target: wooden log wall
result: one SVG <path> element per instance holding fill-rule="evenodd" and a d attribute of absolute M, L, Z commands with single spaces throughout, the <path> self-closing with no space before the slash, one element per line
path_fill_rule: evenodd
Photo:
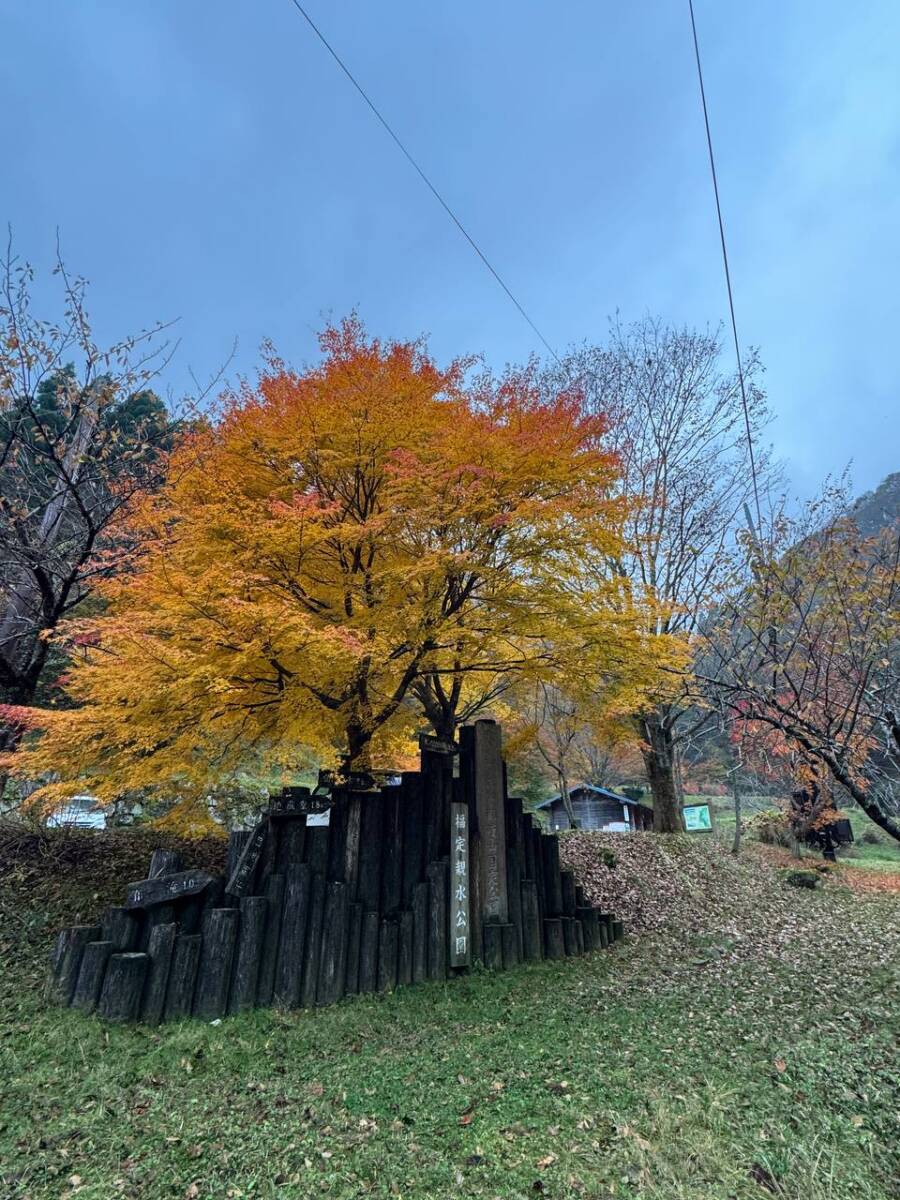
<path fill-rule="evenodd" d="M 275 798 L 255 829 L 232 833 L 224 878 L 185 869 L 177 853 L 155 850 L 145 880 L 129 885 L 126 904 L 108 909 L 96 924 L 61 931 L 52 957 L 48 994 L 55 1002 L 118 1021 L 141 1020 L 152 1025 L 191 1016 L 208 1020 L 272 1004 L 285 1008 L 329 1005 L 347 996 L 451 977 L 478 962 L 493 970 L 600 950 L 624 935 L 616 916 L 589 905 L 571 870 L 561 869 L 557 836 L 543 832 L 518 799 L 507 795 L 498 728 L 487 720 L 462 729 L 459 747 L 423 736 L 421 770 L 369 791 L 336 790 L 327 795 L 291 787 Z"/>

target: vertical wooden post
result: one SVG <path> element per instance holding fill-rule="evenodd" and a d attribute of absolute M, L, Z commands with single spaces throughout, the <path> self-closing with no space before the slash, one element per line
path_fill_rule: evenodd
<path fill-rule="evenodd" d="M 448 962 L 447 943 L 448 921 L 448 864 L 444 861 L 429 864 L 427 873 L 430 885 L 430 902 L 428 948 L 428 964 L 429 978 L 433 980 L 443 980 L 447 978 Z"/>
<path fill-rule="evenodd" d="M 281 932 L 285 889 L 285 880 L 282 874 L 270 874 L 266 881 L 267 917 L 257 987 L 257 1005 L 266 1006 L 272 1004 Z"/>
<path fill-rule="evenodd" d="M 190 1015 L 202 940 L 201 934 L 181 934 L 176 937 L 165 1001 L 164 1016 L 166 1021 L 176 1020 Z"/>
<path fill-rule="evenodd" d="M 546 905 L 545 916 L 559 917 L 563 911 L 562 884 L 560 866 L 558 837 L 552 834 L 542 836 L 543 869 L 544 875 L 544 890 Z"/>
<path fill-rule="evenodd" d="M 359 871 L 357 898 L 366 910 L 379 911 L 381 895 L 381 878 L 383 843 L 383 808 L 381 795 L 377 793 L 363 795 Z"/>
<path fill-rule="evenodd" d="M 163 1017 L 166 996 L 177 934 L 177 926 L 174 922 L 155 926 L 150 933 L 148 946 L 149 968 L 142 1001 L 141 1018 L 145 1023 L 155 1026 L 159 1024 Z"/>
<path fill-rule="evenodd" d="M 234 960 L 234 968 L 229 1003 L 229 1013 L 237 1013 L 251 1009 L 256 1005 L 260 970 L 264 950 L 268 902 L 265 896 L 246 896 L 241 899 L 238 939 Z"/>
<path fill-rule="evenodd" d="M 378 991 L 393 991 L 397 986 L 399 939 L 399 929 L 397 921 L 392 918 L 386 918 L 381 921 L 379 947 L 378 974 Z"/>
<path fill-rule="evenodd" d="M 402 902 L 403 868 L 403 829 L 400 787 L 387 787 L 382 790 L 383 814 L 383 865 L 381 887 L 381 911 L 385 914 L 392 914 L 398 912 Z"/>
<path fill-rule="evenodd" d="M 195 991 L 193 1011 L 195 1016 L 208 1020 L 220 1018 L 226 1014 L 238 923 L 239 912 L 238 908 L 216 908 L 210 910 L 203 919 L 202 944 Z"/>
<path fill-rule="evenodd" d="M 99 1015 L 109 1021 L 127 1022 L 137 1020 L 140 1010 L 140 1003 L 149 963 L 147 954 L 130 952 L 114 954 L 109 957 L 97 1007 Z"/>
<path fill-rule="evenodd" d="M 99 925 L 82 925 L 68 928 L 59 934 L 54 952 L 48 991 L 50 998 L 59 1004 L 68 1005 L 71 1001 L 77 980 L 84 948 L 90 942 L 101 940 L 103 931 Z"/>
<path fill-rule="evenodd" d="M 413 949 L 412 972 L 413 982 L 421 982 L 428 978 L 428 938 L 430 903 L 430 884 L 426 880 L 415 884 L 412 902 L 413 924 Z"/>
<path fill-rule="evenodd" d="M 112 942 L 117 952 L 127 952 L 135 947 L 139 938 L 140 918 L 137 912 L 124 907 L 117 907 L 108 908 L 101 921 L 103 940 Z"/>
<path fill-rule="evenodd" d="M 543 949 L 542 930 L 536 882 L 532 880 L 523 880 L 521 886 L 522 917 L 523 937 L 523 960 L 529 962 L 539 961 L 543 956 Z"/>
<path fill-rule="evenodd" d="M 327 883 L 321 944 L 321 957 L 317 990 L 317 1004 L 324 1005 L 335 1003 L 344 995 L 347 966 L 349 904 L 348 888 L 345 882 L 336 881 Z"/>
<path fill-rule="evenodd" d="M 403 883 L 402 887 L 403 903 L 405 907 L 412 907 L 414 888 L 424 879 L 424 843 L 422 781 L 419 773 L 403 773 L 401 802 L 402 810 L 404 855 L 403 853 Z"/>
<path fill-rule="evenodd" d="M 475 801 L 477 829 L 480 841 L 481 875 L 481 916 L 487 920 L 491 919 L 504 923 L 508 921 L 507 869 L 506 846 L 505 807 L 500 726 L 494 721 L 478 720 L 474 728 Z"/>
<path fill-rule="evenodd" d="M 83 951 L 77 980 L 73 991 L 72 1006 L 88 1014 L 94 1011 L 98 1002 L 109 956 L 117 949 L 112 941 L 95 941 L 86 943 Z"/>
<path fill-rule="evenodd" d="M 182 856 L 176 851 L 158 848 L 152 852 L 147 879 L 157 878 L 166 875 L 180 872 L 183 868 Z"/>
<path fill-rule="evenodd" d="M 414 913 L 408 909 L 404 909 L 399 914 L 399 931 L 397 980 L 400 987 L 412 983 L 413 953 Z"/>
<path fill-rule="evenodd" d="M 273 996 L 275 1004 L 283 1008 L 293 1008 L 299 1006 L 310 903 L 311 872 L 308 864 L 292 864 L 287 867 L 285 878 L 284 901 Z"/>
<path fill-rule="evenodd" d="M 309 920 L 304 958 L 304 967 L 301 994 L 302 1007 L 311 1007 L 315 1005 L 318 986 L 318 978 L 321 955 L 325 897 L 325 881 L 323 876 L 314 873 L 310 887 Z"/>
<path fill-rule="evenodd" d="M 359 991 L 360 954 L 363 910 L 361 904 L 354 902 L 349 905 L 349 921 L 348 926 L 346 975 L 345 990 L 347 995 L 356 995 Z M 348 896 L 350 887 L 348 882 Z"/>
<path fill-rule="evenodd" d="M 378 967 L 378 950 L 380 923 L 380 917 L 377 911 L 368 910 L 363 913 L 360 958 L 359 981 L 359 991 L 363 993 L 375 991 L 377 985 Z"/>
<path fill-rule="evenodd" d="M 499 923 L 485 922 L 483 928 L 483 943 L 484 963 L 485 967 L 491 970 L 501 970 L 503 966 L 502 939 L 501 927 Z"/>

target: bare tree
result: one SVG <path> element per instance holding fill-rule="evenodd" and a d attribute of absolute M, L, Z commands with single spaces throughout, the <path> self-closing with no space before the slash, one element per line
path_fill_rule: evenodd
<path fill-rule="evenodd" d="M 607 346 L 584 346 L 569 353 L 560 365 L 547 372 L 550 384 L 582 388 L 591 406 L 609 417 L 608 442 L 620 456 L 622 494 L 636 500 L 626 521 L 627 554 L 597 567 L 626 575 L 635 590 L 658 601 L 650 635 L 675 635 L 691 641 L 728 582 L 733 568 L 729 552 L 752 487 L 745 423 L 738 378 L 721 370 L 719 334 L 671 328 L 649 318 L 628 327 L 614 322 Z M 633 715 L 642 742 L 645 767 L 654 802 L 654 828 L 668 833 L 683 829 L 678 763 L 680 744 L 710 717 L 693 706 L 687 687 Z M 759 359 L 751 352 L 744 369 L 751 428 L 757 434 L 767 417 L 764 395 L 757 384 Z M 769 469 L 762 454 L 761 473 Z"/>
<path fill-rule="evenodd" d="M 768 755 L 789 762 L 798 784 L 826 797 L 837 784 L 884 830 L 900 840 L 900 523 L 864 539 L 847 511 L 846 497 L 838 489 L 809 507 L 798 519 L 778 513 L 771 544 L 754 546 L 744 586 L 734 591 L 705 632 L 706 649 L 698 664 L 697 677 L 715 703 L 723 704 L 764 744 Z"/>

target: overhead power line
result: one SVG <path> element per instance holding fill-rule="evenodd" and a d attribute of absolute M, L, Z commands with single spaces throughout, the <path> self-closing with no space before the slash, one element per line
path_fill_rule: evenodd
<path fill-rule="evenodd" d="M 727 252 L 726 241 L 711 134 L 693 2 L 688 0 L 696 63 L 704 120 L 710 167 L 717 214 L 731 323 L 750 462 L 757 523 L 754 540 L 761 538 L 761 511 L 758 487 L 757 472 L 748 404 L 735 313 L 732 285 Z"/>
<path fill-rule="evenodd" d="M 299 0 L 290 0 L 393 141 L 466 240 L 540 341 L 556 362 L 560 361 L 554 349 L 527 312 L 448 203 L 340 56 L 315 23 Z"/>

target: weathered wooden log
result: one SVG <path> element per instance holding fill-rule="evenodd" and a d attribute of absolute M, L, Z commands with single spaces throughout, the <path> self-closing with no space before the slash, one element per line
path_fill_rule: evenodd
<path fill-rule="evenodd" d="M 345 989 L 346 995 L 356 995 L 359 991 L 360 950 L 362 927 L 362 905 L 357 902 L 349 904 L 349 911 Z M 351 884 L 347 883 L 349 897 Z"/>
<path fill-rule="evenodd" d="M 589 906 L 577 906 L 576 914 L 582 925 L 585 951 L 590 952 L 600 948 L 599 930 L 596 910 Z"/>
<path fill-rule="evenodd" d="M 564 953 L 568 956 L 574 956 L 578 953 L 577 942 L 577 936 L 575 930 L 575 917 L 561 917 L 564 947 Z"/>
<path fill-rule="evenodd" d="M 524 946 L 522 926 L 521 887 L 521 874 L 520 855 L 515 847 L 509 847 L 507 851 L 507 876 L 509 919 L 514 931 L 517 944 L 516 961 L 521 961 Z"/>
<path fill-rule="evenodd" d="M 117 948 L 112 941 L 95 941 L 86 943 L 82 953 L 78 976 L 73 992 L 71 1006 L 86 1013 L 92 1013 L 97 1005 L 109 957 Z"/>
<path fill-rule="evenodd" d="M 359 989 L 361 993 L 374 992 L 377 986 L 379 953 L 380 916 L 377 911 L 367 910 L 363 913 L 361 940 L 359 978 Z"/>
<path fill-rule="evenodd" d="M 562 914 L 568 917 L 574 917 L 577 905 L 576 900 L 576 887 L 574 873 L 571 869 L 561 869 L 560 873 L 562 901 Z"/>
<path fill-rule="evenodd" d="M 97 1006 L 97 1013 L 107 1021 L 125 1022 L 137 1020 L 140 1013 L 141 1000 L 150 960 L 148 954 L 129 952 L 109 956 Z"/>
<path fill-rule="evenodd" d="M 164 1017 L 166 1021 L 176 1020 L 190 1015 L 200 955 L 202 938 L 200 934 L 179 934 L 176 938 L 173 952 L 164 1008 Z"/>
<path fill-rule="evenodd" d="M 547 912 L 546 889 L 546 883 L 544 873 L 543 842 L 544 836 L 536 825 L 532 833 L 533 853 L 534 879 L 537 886 L 538 905 L 542 921 Z"/>
<path fill-rule="evenodd" d="M 238 925 L 239 912 L 238 908 L 215 908 L 205 914 L 202 931 L 202 945 L 194 997 L 193 1012 L 197 1018 L 208 1020 L 224 1017 L 228 1010 L 228 996 L 231 978 Z"/>
<path fill-rule="evenodd" d="M 268 901 L 265 896 L 246 896 L 241 898 L 239 926 L 228 1005 L 228 1013 L 237 1013 L 251 1009 L 256 1006 L 260 971 L 265 941 Z"/>
<path fill-rule="evenodd" d="M 226 881 L 231 879 L 239 862 L 245 848 L 251 836 L 252 830 L 234 830 L 230 831 L 226 858 L 225 877 Z"/>
<path fill-rule="evenodd" d="M 448 865 L 444 860 L 429 864 L 427 871 L 430 887 L 428 942 L 428 975 L 431 980 L 443 980 L 447 978 L 448 964 L 448 906 L 449 872 Z"/>
<path fill-rule="evenodd" d="M 287 867 L 285 877 L 284 902 L 280 935 L 280 940 L 273 993 L 273 1002 L 281 1008 L 294 1008 L 300 1004 L 302 979 L 307 938 L 310 903 L 311 871 L 307 864 L 293 863 Z"/>
<path fill-rule="evenodd" d="M 576 939 L 576 954 L 583 955 L 586 950 L 584 928 L 582 921 L 575 917 L 574 924 Z"/>
<path fill-rule="evenodd" d="M 607 938 L 606 944 L 611 945 L 614 939 L 613 924 L 614 917 L 612 913 L 600 911 L 598 914 L 599 921 L 602 927 L 605 927 Z"/>
<path fill-rule="evenodd" d="M 624 936 L 624 923 L 619 920 L 614 920 L 612 924 L 613 940 L 617 941 L 622 939 Z"/>
<path fill-rule="evenodd" d="M 397 787 L 383 788 L 383 857 L 381 887 L 381 902 L 380 906 L 382 914 L 393 914 L 400 910 L 402 902 L 403 868 L 403 828 L 401 804 L 401 789 Z"/>
<path fill-rule="evenodd" d="M 155 905 L 147 910 L 141 923 L 140 940 L 140 949 L 147 949 L 153 930 L 159 926 L 176 923 L 178 918 L 178 906 L 173 903 Z"/>
<path fill-rule="evenodd" d="M 272 1004 L 281 934 L 285 887 L 285 877 L 278 873 L 269 875 L 266 881 L 267 917 L 257 987 L 257 1005 L 266 1006 Z"/>
<path fill-rule="evenodd" d="M 563 909 L 562 884 L 560 867 L 558 838 L 553 834 L 542 835 L 542 844 L 544 883 L 544 888 L 546 907 L 545 916 L 553 917 L 562 915 Z"/>
<path fill-rule="evenodd" d="M 575 887 L 576 903 L 576 909 L 587 907 L 587 903 L 583 886 L 576 883 Z"/>
<path fill-rule="evenodd" d="M 477 831 L 472 831 L 470 823 L 469 850 L 469 892 L 470 898 L 469 905 L 470 961 L 483 961 L 482 921 L 483 917 L 483 873 L 481 867 L 481 860 L 484 844 L 483 839 Z M 473 809 L 471 805 L 469 813 L 471 819 Z"/>
<path fill-rule="evenodd" d="M 399 927 L 397 981 L 399 986 L 409 985 L 412 981 L 413 959 L 414 915 L 411 910 L 407 909 L 398 913 Z"/>
<path fill-rule="evenodd" d="M 401 806 L 403 825 L 403 872 L 402 895 L 403 904 L 407 907 L 412 908 L 414 888 L 424 879 L 424 830 L 423 807 L 421 778 L 418 773 L 404 773 L 402 777 L 402 787 Z"/>
<path fill-rule="evenodd" d="M 503 969 L 508 969 L 518 964 L 521 960 L 519 941 L 521 932 L 512 923 L 501 926 L 501 935 L 503 955 Z"/>
<path fill-rule="evenodd" d="M 598 925 L 598 935 L 600 948 L 606 949 L 610 943 L 610 938 L 609 934 L 610 930 L 608 921 L 598 911 L 597 915 Z"/>
<path fill-rule="evenodd" d="M 553 918 L 545 918 L 543 923 L 544 929 L 544 935 L 545 957 L 551 960 L 560 959 L 565 956 L 565 950 L 562 918 L 555 917 Z"/>
<path fill-rule="evenodd" d="M 500 923 L 484 922 L 482 932 L 483 960 L 486 968 L 492 970 L 501 970 L 503 966 L 502 935 Z"/>
<path fill-rule="evenodd" d="M 330 834 L 330 825 L 326 826 L 308 826 L 306 836 L 306 860 L 314 875 L 319 875 L 324 881 L 327 871 Z"/>
<path fill-rule="evenodd" d="M 534 848 L 534 822 L 530 813 L 522 816 L 520 822 L 520 833 L 523 861 L 523 878 L 534 880 L 536 878 L 535 871 Z"/>
<path fill-rule="evenodd" d="M 426 880 L 415 884 L 412 901 L 413 925 L 413 949 L 412 972 L 413 982 L 421 982 L 428 978 L 428 938 L 430 899 L 430 884 Z"/>
<path fill-rule="evenodd" d="M 384 992 L 396 990 L 398 973 L 399 927 L 397 920 L 393 918 L 382 919 L 381 923 L 379 943 L 378 974 L 378 990 Z"/>
<path fill-rule="evenodd" d="M 532 880 L 523 880 L 521 884 L 523 944 L 523 960 L 529 962 L 539 961 L 543 956 L 543 940 L 536 882 Z"/>
<path fill-rule="evenodd" d="M 150 932 L 147 954 L 150 959 L 141 1008 L 141 1020 L 150 1025 L 158 1025 L 163 1018 L 168 984 L 172 965 L 178 926 L 174 923 L 156 925 Z"/>
<path fill-rule="evenodd" d="M 327 883 L 321 942 L 321 954 L 316 1001 L 320 1006 L 337 1002 L 344 995 L 346 982 L 348 939 L 349 901 L 348 886 L 339 880 Z"/>
<path fill-rule="evenodd" d="M 273 822 L 273 827 L 277 827 L 277 844 L 275 850 L 275 872 L 286 876 L 288 867 L 299 865 L 304 861 L 306 842 L 306 819 L 305 814 Z"/>
<path fill-rule="evenodd" d="M 138 913 L 125 907 L 116 906 L 107 909 L 101 920 L 102 934 L 102 940 L 112 942 L 116 952 L 126 952 L 132 950 L 136 945 L 139 937 L 140 925 L 140 917 Z"/>
<path fill-rule="evenodd" d="M 334 802 L 329 812 L 330 822 L 328 829 L 328 854 L 324 874 L 327 881 L 346 882 L 346 870 L 349 793 L 340 790 L 334 797 Z"/>
<path fill-rule="evenodd" d="M 362 804 L 358 884 L 356 897 L 368 911 L 379 911 L 380 901 L 383 837 L 383 808 L 381 795 L 376 793 L 363 797 Z"/>
<path fill-rule="evenodd" d="M 309 920 L 304 958 L 304 967 L 301 992 L 301 1003 L 303 1007 L 313 1007 L 316 1002 L 319 972 L 321 960 L 325 897 L 325 883 L 324 876 L 313 873 L 310 887 Z"/>
<path fill-rule="evenodd" d="M 348 884 L 348 896 L 353 903 L 358 891 L 358 885 L 362 829 L 362 807 L 364 800 L 360 793 L 347 792 L 344 803 L 346 808 L 344 845 L 344 866 L 340 877 Z"/>
<path fill-rule="evenodd" d="M 180 853 L 171 849 L 158 848 L 152 852 L 147 878 L 156 878 L 171 874 L 180 873 L 183 869 L 183 861 Z"/>
<path fill-rule="evenodd" d="M 70 1004 L 78 977 L 84 948 L 88 943 L 101 940 L 103 931 L 99 925 L 79 925 L 62 930 L 58 935 L 52 958 L 47 990 L 48 998 L 52 1001 L 62 1005 Z"/>

